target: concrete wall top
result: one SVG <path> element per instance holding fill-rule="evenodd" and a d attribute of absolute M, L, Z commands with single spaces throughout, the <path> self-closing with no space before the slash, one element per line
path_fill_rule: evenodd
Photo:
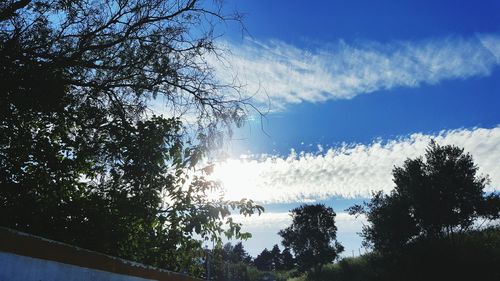
<path fill-rule="evenodd" d="M 177 273 L 148 266 L 138 263 L 110 256 L 63 243 L 32 235 L 6 228 L 0 227 L 0 251 L 33 258 L 57 262 L 92 269 L 124 275 L 133 276 L 148 279 L 166 281 L 201 281 L 198 279 Z"/>

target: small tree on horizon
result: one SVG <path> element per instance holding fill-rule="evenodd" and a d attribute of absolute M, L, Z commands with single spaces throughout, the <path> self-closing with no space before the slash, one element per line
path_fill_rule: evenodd
<path fill-rule="evenodd" d="M 299 271 L 313 270 L 317 273 L 321 271 L 323 265 L 334 261 L 343 250 L 344 248 L 341 244 L 336 241 L 336 236 L 337 228 L 335 225 L 335 218 L 336 214 L 333 209 L 322 204 L 317 204 L 313 205 L 303 205 L 290 211 L 293 219 L 292 225 L 283 230 L 278 233 L 283 239 L 282 243 L 285 247 L 289 247 L 295 253 L 296 261 Z"/>

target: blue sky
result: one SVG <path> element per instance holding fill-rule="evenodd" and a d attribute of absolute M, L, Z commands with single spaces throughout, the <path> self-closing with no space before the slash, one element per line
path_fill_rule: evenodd
<path fill-rule="evenodd" d="M 251 101 L 267 114 L 263 120 L 253 113 L 244 127 L 236 130 L 232 140 L 225 145 L 229 158 L 217 166 L 215 175 L 223 182 L 229 198 L 252 197 L 266 206 L 266 215 L 256 218 L 239 218 L 255 237 L 244 243 L 254 257 L 265 247 L 269 248 L 280 241 L 276 231 L 290 223 L 287 211 L 305 202 L 321 202 L 334 208 L 338 214 L 339 239 L 346 247 L 346 255 L 359 252 L 361 239 L 356 233 L 364 222 L 363 218 L 356 220 L 344 213 L 345 208 L 368 198 L 372 190 L 392 190 L 391 169 L 406 158 L 422 155 L 430 139 L 436 139 L 439 143 L 460 145 L 471 153 L 484 174 L 490 174 L 489 191 L 500 190 L 500 172 L 498 166 L 500 154 L 500 14 L 500 1 L 229 1 L 224 8 L 228 11 L 237 10 L 245 15 L 244 24 L 249 33 L 244 33 L 235 25 L 229 24 L 217 44 L 230 51 L 223 62 L 211 61 L 220 81 L 237 81 L 243 86 L 242 93 L 252 97 Z"/>

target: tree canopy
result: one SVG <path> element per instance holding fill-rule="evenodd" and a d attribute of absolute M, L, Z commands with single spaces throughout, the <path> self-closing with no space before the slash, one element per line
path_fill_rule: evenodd
<path fill-rule="evenodd" d="M 224 251 L 226 256 L 225 259 L 226 260 L 232 263 L 239 263 L 241 262 L 249 264 L 251 261 L 251 257 L 244 248 L 242 242 L 237 242 L 234 246 L 230 243 L 226 243 L 224 246 Z"/>
<path fill-rule="evenodd" d="M 253 263 L 257 268 L 258 269 L 262 271 L 271 271 L 273 268 L 273 256 L 271 252 L 266 248 L 254 259 Z"/>
<path fill-rule="evenodd" d="M 478 175 L 478 168 L 474 163 L 471 155 L 460 148 L 452 145 L 441 146 L 432 141 L 426 151 L 425 158 L 407 159 L 401 167 L 395 167 L 393 173 L 395 188 L 390 194 L 385 195 L 381 192 L 375 193 L 372 199 L 363 206 L 359 205 L 354 206 L 349 209 L 350 213 L 355 215 L 362 214 L 366 215 L 369 225 L 364 226 L 362 233 L 366 245 L 372 246 L 377 250 L 383 252 L 389 252 L 400 249 L 409 243 L 417 239 L 431 239 L 452 237 L 454 233 L 464 232 L 472 228 L 474 222 L 478 217 L 499 218 L 499 198 L 497 194 L 492 194 L 485 196 L 484 190 L 488 181 L 487 177 Z"/>
<path fill-rule="evenodd" d="M 290 270 L 294 268 L 295 266 L 295 260 L 292 254 L 291 253 L 289 248 L 285 247 L 281 253 L 281 259 L 282 263 L 280 268 L 278 269 L 286 270 Z"/>
<path fill-rule="evenodd" d="M 173 112 L 191 111 L 203 118 L 198 121 L 205 126 L 217 120 L 239 121 L 243 113 L 242 103 L 223 90 L 236 86 L 219 84 L 206 60 L 211 56 L 218 55 L 214 40 L 217 35 L 214 30 L 218 23 L 238 18 L 237 14 L 223 15 L 217 1 L 202 4 L 197 0 L 160 0 L 148 1 L 126 0 L 81 1 L 10 0 L 0 3 L 0 33 L 2 60 L 2 104 L 6 106 L 22 98 L 25 102 L 36 101 L 56 104 L 63 96 L 63 88 L 67 88 L 81 103 L 86 102 L 114 117 L 127 121 L 144 113 L 150 99 L 157 97 Z"/>
<path fill-rule="evenodd" d="M 201 239 L 220 240 L 222 235 L 245 239 L 250 235 L 239 231 L 241 226 L 228 218 L 231 209 L 239 209 L 242 214 L 249 215 L 263 210 L 250 200 L 228 201 L 221 198 L 210 199 L 206 194 L 219 187 L 205 178 L 207 170 L 194 170 L 222 127 L 240 122 L 244 112 L 244 104 L 225 92 L 232 85 L 219 85 L 206 59 L 216 54 L 214 25 L 228 19 L 217 5 L 203 5 L 197 0 L 161 0 L 147 1 L 125 0 L 82 1 L 8 0 L 0 4 L 0 225 L 6 226 L 109 254 L 175 270 L 186 269 L 197 275 L 201 269 L 196 258 L 202 256 Z M 198 130 L 195 139 L 186 134 L 184 125 L 178 117 L 183 112 L 197 117 Z M 155 98 L 165 106 L 166 118 L 149 108 Z"/>
<path fill-rule="evenodd" d="M 259 270 L 264 271 L 269 271 L 290 270 L 294 268 L 295 264 L 295 260 L 293 256 L 290 251 L 290 249 L 285 247 L 281 252 L 279 247 L 276 243 L 270 251 L 266 248 L 255 258 L 253 263 Z"/>
<path fill-rule="evenodd" d="M 322 204 L 317 204 L 313 205 L 303 205 L 292 210 L 292 225 L 278 233 L 283 238 L 282 243 L 285 247 L 289 247 L 294 253 L 299 270 L 303 271 L 313 269 L 316 271 L 320 271 L 323 264 L 329 263 L 336 259 L 343 250 L 343 246 L 336 241 L 336 236 L 337 228 L 335 225 L 335 218 L 336 214 L 333 209 Z"/>

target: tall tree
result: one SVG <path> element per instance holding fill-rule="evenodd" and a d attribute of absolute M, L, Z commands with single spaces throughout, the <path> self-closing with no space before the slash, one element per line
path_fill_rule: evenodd
<path fill-rule="evenodd" d="M 231 262 L 236 263 L 242 262 L 245 263 L 249 264 L 251 261 L 251 257 L 244 248 L 242 242 L 239 242 L 233 246 L 231 253 Z"/>
<path fill-rule="evenodd" d="M 343 246 L 336 241 L 336 236 L 337 228 L 335 225 L 335 213 L 333 209 L 322 204 L 317 204 L 313 205 L 303 205 L 292 210 L 292 225 L 277 233 L 283 238 L 282 243 L 285 247 L 291 248 L 295 254 L 296 260 L 299 270 L 304 271 L 312 269 L 316 272 L 319 272 L 324 264 L 331 262 L 337 258 L 339 253 L 343 252 Z"/>
<path fill-rule="evenodd" d="M 211 252 L 211 264 L 210 262 L 212 277 L 213 279 L 222 281 L 225 280 L 248 280 L 248 266 L 251 262 L 251 258 L 244 249 L 243 244 L 239 242 L 233 246 L 230 241 L 222 246 L 219 243 Z"/>
<path fill-rule="evenodd" d="M 285 247 L 282 252 L 281 254 L 283 263 L 282 268 L 284 270 L 290 270 L 294 268 L 295 266 L 295 260 L 292 254 L 291 253 L 289 248 Z"/>
<path fill-rule="evenodd" d="M 272 269 L 274 270 L 278 270 L 282 269 L 282 263 L 283 265 L 281 254 L 281 250 L 280 250 L 278 245 L 276 244 L 275 244 L 270 252 L 272 257 Z"/>
<path fill-rule="evenodd" d="M 362 214 L 366 215 L 370 224 L 364 227 L 362 233 L 365 240 L 365 244 L 373 246 L 377 251 L 388 252 L 397 250 L 418 238 L 434 239 L 439 238 L 452 238 L 454 233 L 467 231 L 472 227 L 475 220 L 481 216 L 492 218 L 499 218 L 499 207 L 493 207 L 499 199 L 498 193 L 485 196 L 483 191 L 487 182 L 487 177 L 477 175 L 478 168 L 474 163 L 471 155 L 467 153 L 462 149 L 451 145 L 441 146 L 431 141 L 424 158 L 407 159 L 402 166 L 394 168 L 393 173 L 395 188 L 389 195 L 385 195 L 380 192 L 376 193 L 371 200 L 363 206 L 357 205 L 350 208 L 350 213 L 355 215 Z"/>
<path fill-rule="evenodd" d="M 273 268 L 273 257 L 270 251 L 266 248 L 254 259 L 254 264 L 259 270 L 264 271 L 271 271 Z"/>
<path fill-rule="evenodd" d="M 249 235 L 240 231 L 240 225 L 228 218 L 231 208 L 239 208 L 246 214 L 263 211 L 250 200 L 229 202 L 220 198 L 208 200 L 207 193 L 217 188 L 216 184 L 207 180 L 203 171 L 193 171 L 223 126 L 240 122 L 245 106 L 226 91 L 231 88 L 217 83 L 207 62 L 209 56 L 216 55 L 214 25 L 226 19 L 218 6 L 202 5 L 196 0 L 156 0 L 152 1 L 122 0 L 86 1 L 9 0 L 0 2 L 0 224 L 109 254 L 175 270 L 188 269 L 194 274 L 201 269 L 196 257 L 202 256 L 201 242 L 197 238 L 219 241 L 223 234 L 244 238 Z M 180 119 L 154 115 L 150 107 L 154 98 L 162 102 L 171 116 L 186 112 L 195 116 L 199 126 L 198 139 L 189 138 Z"/>

